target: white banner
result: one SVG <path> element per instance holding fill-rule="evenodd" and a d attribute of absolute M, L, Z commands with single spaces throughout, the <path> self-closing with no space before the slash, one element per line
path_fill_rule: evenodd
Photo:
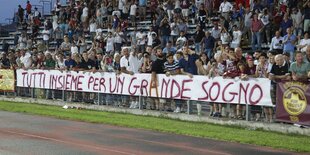
<path fill-rule="evenodd" d="M 195 76 L 192 78 L 182 75 L 168 77 L 165 75 L 158 75 L 158 83 L 157 87 L 151 88 L 151 74 L 136 74 L 132 76 L 126 74 L 116 75 L 115 73 L 99 72 L 94 73 L 88 72 L 63 71 L 53 70 L 27 70 L 17 69 L 17 86 L 22 87 L 41 88 L 46 89 L 91 92 L 107 93 L 112 94 L 119 94 L 137 96 L 148 96 L 164 98 L 169 98 L 187 100 L 192 100 L 225 103 L 236 103 L 266 106 L 272 106 L 270 94 L 270 80 L 265 78 L 255 78 L 244 81 L 237 79 L 224 79 L 221 77 L 212 78 L 210 79 L 205 76 Z"/>

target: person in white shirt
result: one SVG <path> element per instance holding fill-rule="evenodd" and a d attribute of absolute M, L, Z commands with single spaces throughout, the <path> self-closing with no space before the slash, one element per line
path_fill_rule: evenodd
<path fill-rule="evenodd" d="M 229 20 L 229 12 L 231 11 L 233 7 L 230 2 L 227 2 L 227 0 L 224 0 L 221 4 L 219 8 L 219 12 L 220 11 L 222 16 L 227 20 Z"/>
<path fill-rule="evenodd" d="M 152 47 L 153 41 L 153 37 L 151 36 L 155 33 L 156 34 L 153 30 L 152 26 L 151 28 L 150 26 L 149 31 L 147 34 L 147 45 L 148 47 Z"/>
<path fill-rule="evenodd" d="M 112 34 L 112 32 L 109 32 L 107 37 L 105 38 L 106 44 L 106 52 L 109 53 L 113 53 L 114 51 L 114 40 L 115 40 Z"/>
<path fill-rule="evenodd" d="M 141 68 L 141 59 L 140 61 L 137 54 L 138 53 L 134 50 L 130 52 L 129 61 L 129 65 L 130 65 L 129 67 L 130 69 L 134 74 L 139 73 L 139 69 Z"/>
<path fill-rule="evenodd" d="M 300 9 L 293 8 L 292 11 L 291 18 L 293 22 L 294 32 L 294 34 L 295 36 L 302 35 L 303 27 L 303 16 L 300 10 Z"/>
<path fill-rule="evenodd" d="M 249 43 L 251 43 L 251 36 L 252 38 L 251 34 L 252 16 L 252 12 L 251 12 L 249 7 L 248 6 L 245 10 L 244 19 L 243 31 L 243 35 L 245 35 Z"/>
<path fill-rule="evenodd" d="M 93 19 L 91 19 L 89 26 L 89 31 L 91 35 L 91 40 L 93 40 L 96 34 L 97 25 L 95 20 Z"/>
<path fill-rule="evenodd" d="M 218 24 L 215 24 L 210 33 L 211 33 L 212 37 L 216 40 L 220 40 L 221 29 L 219 28 Z"/>
<path fill-rule="evenodd" d="M 36 7 L 35 6 L 34 17 L 39 17 L 40 15 L 40 13 Z"/>
<path fill-rule="evenodd" d="M 306 53 L 307 47 L 308 46 L 310 45 L 310 41 L 308 32 L 305 32 L 304 37 L 304 38 L 300 40 L 299 44 L 297 45 L 297 49 L 304 53 Z"/>
<path fill-rule="evenodd" d="M 229 34 L 224 27 L 223 27 L 221 31 L 220 38 L 221 42 L 223 47 L 229 46 L 231 38 Z"/>
<path fill-rule="evenodd" d="M 183 47 L 187 42 L 187 38 L 185 37 L 185 33 L 186 32 L 182 31 L 181 30 L 179 38 L 177 39 L 176 43 L 178 46 L 179 47 Z"/>
<path fill-rule="evenodd" d="M 133 1 L 133 3 L 130 7 L 130 18 L 132 26 L 135 27 L 136 23 L 135 25 L 136 21 L 136 18 L 137 6 Z"/>
<path fill-rule="evenodd" d="M 270 51 L 274 51 L 273 50 L 277 52 L 277 54 L 282 54 L 283 52 L 283 37 L 281 35 L 280 31 L 276 31 L 275 33 L 275 37 L 273 37 L 270 45 Z"/>
<path fill-rule="evenodd" d="M 143 53 L 145 49 L 146 40 L 146 36 L 142 29 L 142 27 L 139 32 L 136 34 L 137 44 L 138 51 L 139 53 Z"/>
<path fill-rule="evenodd" d="M 117 30 L 114 35 L 114 42 L 115 52 L 121 52 L 122 42 L 123 42 L 124 34 L 120 29 L 121 28 L 117 29 Z"/>
<path fill-rule="evenodd" d="M 50 31 L 45 28 L 42 32 L 44 45 L 48 47 L 49 45 Z"/>
<path fill-rule="evenodd" d="M 262 22 L 264 26 L 263 30 L 262 34 L 263 32 L 263 35 L 265 35 L 267 40 L 266 40 L 268 45 L 269 44 L 270 44 L 271 37 L 270 34 L 271 27 L 270 20 L 270 16 L 267 8 L 266 7 L 263 11 L 263 12 L 259 17 L 259 18 Z"/>
<path fill-rule="evenodd" d="M 84 3 L 84 7 L 82 11 L 81 20 L 83 24 L 84 29 L 87 29 L 88 25 L 88 21 L 87 23 L 88 19 L 88 12 L 89 10 L 86 4 L 87 3 Z"/>
<path fill-rule="evenodd" d="M 31 67 L 32 63 L 32 58 L 30 53 L 25 51 L 25 49 L 21 49 L 20 52 L 21 55 L 20 60 L 21 64 L 23 69 L 29 69 Z"/>
<path fill-rule="evenodd" d="M 70 49 L 71 53 L 71 55 L 78 54 L 79 52 L 77 45 L 73 44 Z"/>
<path fill-rule="evenodd" d="M 242 33 L 236 25 L 234 25 L 233 28 L 233 38 L 230 46 L 232 47 L 230 48 L 235 48 L 240 47 L 241 37 L 242 37 Z"/>

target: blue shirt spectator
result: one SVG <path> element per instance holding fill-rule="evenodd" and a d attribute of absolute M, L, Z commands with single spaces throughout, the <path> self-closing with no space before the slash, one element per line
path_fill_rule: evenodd
<path fill-rule="evenodd" d="M 293 42 L 295 42 L 297 38 L 294 34 L 289 35 L 288 33 L 286 36 L 285 34 L 283 41 L 284 39 L 284 51 L 294 51 L 295 45 Z"/>
<path fill-rule="evenodd" d="M 286 35 L 287 34 L 286 30 L 288 29 L 286 28 L 289 28 L 293 26 L 293 23 L 291 19 L 288 19 L 288 17 L 285 17 L 287 16 L 286 14 L 284 18 L 280 25 L 282 36 Z"/>
<path fill-rule="evenodd" d="M 180 68 L 184 70 L 182 71 L 189 73 L 193 75 L 197 75 L 198 74 L 197 71 L 197 67 L 195 63 L 198 58 L 198 55 L 194 54 L 189 54 L 187 60 L 183 57 L 180 59 L 179 64 Z"/>
<path fill-rule="evenodd" d="M 147 0 L 139 0 L 139 6 L 146 6 L 147 2 Z"/>

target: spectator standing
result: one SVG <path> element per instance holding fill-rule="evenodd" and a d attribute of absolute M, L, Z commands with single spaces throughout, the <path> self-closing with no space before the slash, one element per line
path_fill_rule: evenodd
<path fill-rule="evenodd" d="M 283 41 L 284 41 L 282 36 L 281 35 L 280 31 L 276 31 L 275 33 L 275 37 L 272 38 L 270 46 L 270 51 L 276 51 L 277 53 L 278 54 L 282 54 L 283 52 Z"/>
<path fill-rule="evenodd" d="M 137 8 L 138 8 L 135 1 L 134 0 L 130 7 L 130 14 L 131 26 L 135 27 L 136 26 L 136 22 Z"/>
<path fill-rule="evenodd" d="M 252 12 L 251 12 L 249 7 L 248 6 L 245 10 L 244 18 L 243 22 L 244 20 L 244 24 L 242 28 L 243 28 L 243 35 L 245 35 L 246 36 L 249 43 L 251 42 L 251 31 L 252 19 L 251 21 L 252 16 Z"/>
<path fill-rule="evenodd" d="M 204 32 L 199 25 L 196 26 L 195 39 L 194 38 L 195 46 L 195 52 L 196 54 L 201 53 L 202 48 L 201 47 L 201 43 L 204 37 L 205 37 L 205 33 Z"/>
<path fill-rule="evenodd" d="M 308 0 L 304 3 L 303 8 L 304 6 L 303 16 L 304 22 L 304 26 L 303 28 L 304 32 L 308 32 L 309 31 L 310 23 L 310 1 Z"/>
<path fill-rule="evenodd" d="M 226 0 L 224 0 L 221 4 L 219 8 L 219 10 L 222 16 L 227 20 L 229 20 L 229 14 L 231 11 L 233 7 L 230 2 L 229 2 Z"/>
<path fill-rule="evenodd" d="M 49 47 L 50 33 L 50 32 L 45 26 L 45 29 L 41 32 L 43 35 L 43 41 L 45 46 L 48 47 Z"/>
<path fill-rule="evenodd" d="M 230 45 L 231 48 L 235 48 L 240 47 L 241 40 L 242 36 L 242 33 L 239 29 L 237 25 L 235 25 L 233 26 L 232 41 Z"/>
<path fill-rule="evenodd" d="M 285 53 L 290 53 L 291 62 L 295 61 L 294 60 L 295 42 L 296 44 L 297 38 L 292 32 L 292 29 L 291 28 L 287 28 L 286 32 L 288 33 L 283 37 L 284 42 L 283 40 L 284 47 L 283 45 L 284 54 Z"/>
<path fill-rule="evenodd" d="M 251 27 L 252 37 L 252 50 L 261 49 L 261 33 L 264 27 L 264 26 L 261 20 L 258 20 L 258 17 L 256 13 L 255 15 L 254 13 Z"/>
<path fill-rule="evenodd" d="M 160 31 L 162 42 L 161 46 L 162 48 L 165 47 L 165 46 L 170 39 L 171 30 L 170 27 L 169 22 L 167 17 L 165 16 L 163 20 L 161 21 L 160 26 Z"/>
<path fill-rule="evenodd" d="M 207 54 L 209 60 L 210 59 L 211 59 L 213 55 L 213 53 L 215 50 L 216 44 L 216 40 L 211 35 L 209 31 L 207 31 L 206 33 L 205 31 L 205 36 L 202 40 L 201 43 L 205 54 Z"/>
<path fill-rule="evenodd" d="M 287 29 L 292 27 L 293 26 L 293 22 L 290 18 L 289 20 L 289 15 L 287 14 L 285 14 L 282 21 L 280 25 L 280 30 L 282 34 L 282 36 L 285 36 L 287 33 Z"/>
<path fill-rule="evenodd" d="M 301 36 L 303 32 L 303 19 L 302 14 L 300 9 L 294 8 L 292 10 L 291 18 L 293 22 L 293 31 L 294 35 L 299 36 Z"/>
<path fill-rule="evenodd" d="M 149 0 L 138 0 L 139 2 L 139 9 L 138 9 L 139 11 L 139 15 L 140 21 L 144 21 L 145 19 L 146 13 L 146 9 L 147 1 Z"/>
<path fill-rule="evenodd" d="M 145 32 L 144 34 L 142 27 L 139 32 L 136 34 L 137 44 L 138 52 L 140 53 L 144 52 L 145 48 L 146 41 L 146 37 Z"/>

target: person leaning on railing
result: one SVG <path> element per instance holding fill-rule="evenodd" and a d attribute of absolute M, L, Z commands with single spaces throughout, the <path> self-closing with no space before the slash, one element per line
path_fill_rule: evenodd
<path fill-rule="evenodd" d="M 297 81 L 307 81 L 308 75 L 307 75 L 310 70 L 310 63 L 304 61 L 304 56 L 302 52 L 298 51 L 295 54 L 295 59 L 296 61 L 291 64 L 289 70 L 291 74 L 292 78 L 292 80 Z"/>

